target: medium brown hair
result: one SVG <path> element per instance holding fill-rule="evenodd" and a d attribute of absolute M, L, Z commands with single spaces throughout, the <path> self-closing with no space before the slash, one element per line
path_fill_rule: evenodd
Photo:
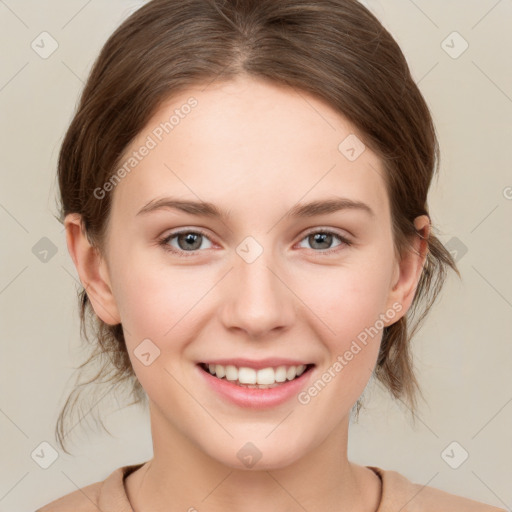
<path fill-rule="evenodd" d="M 393 241 L 397 258 L 411 248 L 410 242 L 417 234 L 413 222 L 416 217 L 428 213 L 427 196 L 431 181 L 439 166 L 439 147 L 429 108 L 412 77 L 404 55 L 393 38 L 372 13 L 355 0 L 152 0 L 127 18 L 106 42 L 93 66 L 83 91 L 74 117 L 64 138 L 58 159 L 58 178 L 61 197 L 60 222 L 70 213 L 81 214 L 83 232 L 99 251 L 103 250 L 111 203 L 111 193 L 100 200 L 93 193 L 113 176 L 128 145 L 145 126 L 163 102 L 192 86 L 233 79 L 239 75 L 257 77 L 311 94 L 324 101 L 353 124 L 364 144 L 381 158 L 385 172 L 384 180 L 391 207 Z M 404 398 L 414 416 L 416 394 L 421 392 L 413 370 L 410 341 L 442 288 L 449 266 L 460 276 L 453 259 L 434 233 L 435 227 L 431 226 L 426 260 L 409 312 L 392 325 L 385 327 L 374 375 L 396 399 Z M 134 373 L 126 348 L 122 325 L 107 325 L 96 316 L 84 288 L 79 291 L 81 333 L 88 342 L 87 323 L 94 329 L 90 357 L 77 369 L 97 368 L 96 375 L 72 389 L 59 415 L 55 430 L 58 442 L 64 450 L 65 424 L 70 412 L 74 411 L 85 385 L 111 383 L 107 391 L 127 383 L 134 403 L 146 401 L 147 397 Z M 361 398 L 355 405 L 359 414 Z"/>

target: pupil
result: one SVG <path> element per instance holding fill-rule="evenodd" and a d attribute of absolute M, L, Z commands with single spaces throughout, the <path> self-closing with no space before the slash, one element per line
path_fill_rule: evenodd
<path fill-rule="evenodd" d="M 199 247 L 201 243 L 197 244 L 197 241 L 201 235 L 200 234 L 192 233 L 188 233 L 184 235 L 181 235 L 185 238 L 186 242 L 186 245 L 185 250 L 190 249 L 195 249 Z M 196 245 L 193 245 L 195 241 Z"/>
<path fill-rule="evenodd" d="M 327 243 L 327 245 L 328 247 L 333 236 L 327 233 L 318 233 L 314 235 L 313 234 L 314 239 L 314 243 L 318 243 L 316 242 L 323 243 Z M 318 238 L 318 237 L 320 237 L 319 241 Z M 325 240 L 327 237 L 327 241 Z"/>

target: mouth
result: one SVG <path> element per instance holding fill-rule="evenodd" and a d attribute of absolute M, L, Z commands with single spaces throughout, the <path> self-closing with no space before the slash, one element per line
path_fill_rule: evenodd
<path fill-rule="evenodd" d="M 261 389 L 272 389 L 283 385 L 291 381 L 297 380 L 305 374 L 311 371 L 315 364 L 285 365 L 257 369 L 245 366 L 238 367 L 233 365 L 210 364 L 206 363 L 199 363 L 198 365 L 203 371 L 216 378 L 222 381 L 226 381 L 242 388 Z"/>

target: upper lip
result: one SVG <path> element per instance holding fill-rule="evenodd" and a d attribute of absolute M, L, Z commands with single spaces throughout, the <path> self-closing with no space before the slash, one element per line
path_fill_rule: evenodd
<path fill-rule="evenodd" d="M 246 367 L 256 369 L 261 369 L 270 367 L 289 366 L 312 365 L 313 363 L 295 360 L 294 359 L 276 358 L 268 358 L 260 360 L 252 360 L 241 358 L 234 359 L 216 359 L 201 362 L 206 365 L 213 364 L 211 365 L 218 364 L 224 366 L 232 365 L 239 368 L 242 367 Z"/>

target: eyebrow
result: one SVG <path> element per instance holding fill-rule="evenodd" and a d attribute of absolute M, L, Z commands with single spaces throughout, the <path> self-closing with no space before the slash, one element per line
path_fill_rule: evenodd
<path fill-rule="evenodd" d="M 352 210 L 366 212 L 370 217 L 375 217 L 375 212 L 366 203 L 348 198 L 338 197 L 332 199 L 316 200 L 308 203 L 298 204 L 291 208 L 284 216 L 288 218 L 294 217 L 298 218 L 303 217 L 309 217 L 332 213 L 345 210 Z M 221 219 L 225 221 L 229 218 L 230 212 L 221 210 L 212 203 L 201 201 L 182 200 L 170 197 L 164 197 L 164 198 L 152 200 L 143 207 L 136 215 L 141 215 L 156 211 L 163 209 L 177 209 L 186 213 L 194 215 Z"/>

